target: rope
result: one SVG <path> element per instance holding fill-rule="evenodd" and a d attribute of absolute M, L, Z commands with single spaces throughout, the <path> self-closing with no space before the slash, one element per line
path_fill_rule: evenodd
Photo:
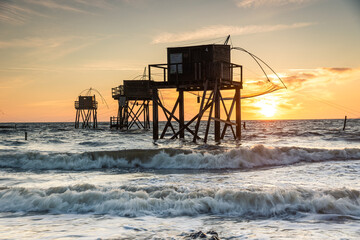
<path fill-rule="evenodd" d="M 265 62 L 261 59 L 255 55 L 248 51 L 243 48 L 239 47 L 233 47 L 230 49 L 238 50 L 242 51 L 248 54 L 254 59 L 265 75 L 269 82 L 271 82 L 268 76 L 263 68 L 259 62 L 259 61 L 261 62 L 272 71 L 281 82 L 286 90 L 287 88 L 283 81 L 282 80 L 274 70 Z"/>
<path fill-rule="evenodd" d="M 314 99 L 314 100 L 327 105 L 331 107 L 335 108 L 339 110 L 345 111 L 345 112 L 355 116 L 356 118 L 360 118 L 360 111 L 355 110 L 351 108 L 329 101 L 326 100 L 319 97 L 316 97 L 312 95 L 308 94 L 304 94 L 297 92 L 296 93 L 298 94 L 306 97 L 310 97 Z"/>

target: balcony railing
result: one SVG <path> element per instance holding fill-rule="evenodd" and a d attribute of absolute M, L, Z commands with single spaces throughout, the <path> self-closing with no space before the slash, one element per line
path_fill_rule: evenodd
<path fill-rule="evenodd" d="M 96 101 L 88 102 L 82 103 L 84 102 L 75 101 L 75 109 L 97 109 L 98 107 L 98 102 Z"/>

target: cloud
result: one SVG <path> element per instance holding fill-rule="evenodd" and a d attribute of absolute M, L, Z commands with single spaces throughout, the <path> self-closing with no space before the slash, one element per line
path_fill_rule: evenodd
<path fill-rule="evenodd" d="M 269 32 L 306 27 L 315 24 L 308 22 L 304 22 L 302 23 L 296 23 L 288 25 L 284 24 L 270 25 L 252 25 L 240 27 L 239 26 L 223 25 L 215 25 L 201 28 L 197 30 L 185 32 L 177 33 L 171 33 L 165 32 L 158 35 L 154 37 L 152 43 L 156 44 L 161 43 L 167 43 L 187 41 L 202 39 L 207 38 L 211 38 L 230 35 L 234 36 L 251 34 Z"/>
<path fill-rule="evenodd" d="M 58 2 L 53 1 L 49 0 L 27 0 L 29 3 L 37 5 L 51 9 L 53 9 L 67 11 L 79 13 L 90 13 L 79 8 L 74 7 L 63 3 L 61 4 Z"/>
<path fill-rule="evenodd" d="M 3 22 L 14 25 L 20 25 L 24 24 L 28 21 L 35 16 L 46 17 L 50 17 L 50 16 L 43 14 L 39 8 L 44 8 L 47 10 L 49 9 L 75 13 L 88 14 L 94 14 L 94 12 L 100 9 L 105 9 L 110 10 L 114 8 L 114 5 L 105 0 L 101 1 L 95 0 L 81 0 L 65 1 L 43 0 L 19 0 L 15 2 L 11 1 L 6 1 L 0 0 L 0 22 Z M 44 12 L 44 9 L 41 10 Z"/>
<path fill-rule="evenodd" d="M 104 0 L 98 1 L 100 0 L 74 0 L 75 3 L 81 4 L 88 7 L 91 7 L 99 9 L 103 9 L 110 10 L 114 8 L 114 7 L 115 6 L 108 1 Z M 124 0 L 123 1 L 124 3 Z"/>
<path fill-rule="evenodd" d="M 292 4 L 300 5 L 308 2 L 311 0 L 238 0 L 240 1 L 236 1 L 236 5 L 241 8 L 257 8 L 265 6 L 277 6 L 294 5 Z"/>
<path fill-rule="evenodd" d="M 329 90 L 329 86 L 345 85 L 358 80 L 360 76 L 360 68 L 351 68 L 341 67 L 308 69 L 294 69 L 290 70 L 286 73 L 279 73 L 288 88 L 287 90 L 279 91 L 254 98 L 244 99 L 244 111 L 248 116 L 255 117 L 261 117 L 257 103 L 259 102 L 274 101 L 276 102 L 276 108 L 280 111 L 275 115 L 279 118 L 286 117 L 296 117 L 299 110 L 303 111 L 307 111 L 305 108 L 319 103 L 327 106 L 330 105 L 339 108 L 334 102 L 334 91 Z M 259 86 L 255 80 L 242 90 L 242 95 L 246 94 L 246 91 L 256 90 Z M 345 108 L 340 106 L 343 110 Z M 306 114 L 312 114 L 311 112 Z"/>
<path fill-rule="evenodd" d="M 25 23 L 30 17 L 35 15 L 38 16 L 46 17 L 46 16 L 42 14 L 28 8 L 14 4 L 12 4 L 9 2 L 1 1 L 0 4 L 0 21 L 3 22 L 15 25 L 20 25 Z"/>
<path fill-rule="evenodd" d="M 24 67 L 18 67 L 0 68 L 0 72 L 19 72 L 21 73 L 25 71 L 28 72 L 55 72 L 60 73 L 66 71 L 135 71 L 141 74 L 144 68 L 143 65 L 139 65 L 138 63 L 129 63 L 128 61 L 120 60 L 111 60 L 107 61 L 100 61 L 85 63 L 68 67 L 58 66 L 46 67 L 39 65 L 32 65 Z M 0 89 L 4 87 L 0 86 Z"/>
<path fill-rule="evenodd" d="M 65 37 L 49 38 L 31 37 L 27 37 L 29 38 L 19 39 L 13 39 L 6 41 L 0 41 L 0 48 L 55 48 L 60 46 L 67 42 L 71 41 L 72 40 L 78 37 Z"/>
<path fill-rule="evenodd" d="M 354 69 L 348 68 L 322 68 L 331 72 L 338 73 L 340 73 L 349 72 L 353 70 Z"/>
<path fill-rule="evenodd" d="M 22 49 L 21 56 L 22 58 L 29 57 L 37 60 L 34 62 L 54 60 L 68 55 L 72 53 L 96 44 L 100 41 L 107 39 L 114 35 L 105 35 L 93 36 L 66 36 L 45 38 L 37 37 L 30 37 L 22 39 L 12 39 L 5 41 L 0 41 L 0 49 Z"/>
<path fill-rule="evenodd" d="M 343 82 L 348 80 L 352 80 L 357 77 L 360 73 L 360 69 L 358 68 L 332 67 L 334 68 L 323 68 L 300 70 L 291 70 L 290 74 L 284 74 L 283 81 L 285 82 L 289 89 L 295 90 L 299 90 L 303 89 L 307 87 L 314 89 L 317 87 L 324 86 L 330 83 L 334 83 L 334 84 Z"/>

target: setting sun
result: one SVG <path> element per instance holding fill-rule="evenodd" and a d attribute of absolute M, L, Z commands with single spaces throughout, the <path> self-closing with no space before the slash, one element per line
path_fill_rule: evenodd
<path fill-rule="evenodd" d="M 264 104 L 261 108 L 260 112 L 265 116 L 268 117 L 273 117 L 275 115 L 276 111 L 277 110 L 273 107 L 275 106 Z"/>
<path fill-rule="evenodd" d="M 271 97 L 267 97 L 267 98 L 262 99 L 253 104 L 257 107 L 262 115 L 269 118 L 269 117 L 273 117 L 277 111 L 277 102 L 275 98 Z"/>

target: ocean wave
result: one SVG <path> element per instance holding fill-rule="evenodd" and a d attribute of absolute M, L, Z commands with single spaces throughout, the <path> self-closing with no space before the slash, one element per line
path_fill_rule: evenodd
<path fill-rule="evenodd" d="M 75 186 L 61 187 L 54 187 L 47 189 L 15 188 L 0 189 L 0 212 L 11 212 L 65 214 L 106 214 L 132 217 L 148 215 L 157 216 L 181 216 L 214 215 L 248 217 L 285 217 L 289 215 L 301 215 L 306 216 L 307 213 L 316 214 L 335 214 L 339 216 L 347 216 L 360 217 L 360 192 L 352 189 L 343 189 L 316 191 L 300 188 L 295 189 L 251 190 L 198 189 L 178 188 L 164 186 L 142 188 L 134 186 L 124 186 L 116 189 L 100 188 L 90 184 L 80 184 Z"/>
<path fill-rule="evenodd" d="M 360 159 L 360 149 L 355 148 L 349 149 L 325 149 L 290 147 L 267 147 L 263 145 L 257 145 L 252 147 L 242 147 L 226 151 L 222 150 L 210 151 L 203 150 L 195 151 L 176 149 L 153 149 L 92 152 L 79 154 L 61 153 L 55 153 L 47 154 L 38 152 L 16 153 L 12 153 L 6 152 L 0 155 L 0 167 L 5 168 L 16 168 L 28 170 L 50 170 L 54 169 L 73 170 L 84 170 L 108 168 L 129 168 L 136 167 L 156 169 L 248 169 L 262 167 L 288 165 L 295 164 L 301 162 L 315 162 L 341 160 L 351 160 Z"/>

